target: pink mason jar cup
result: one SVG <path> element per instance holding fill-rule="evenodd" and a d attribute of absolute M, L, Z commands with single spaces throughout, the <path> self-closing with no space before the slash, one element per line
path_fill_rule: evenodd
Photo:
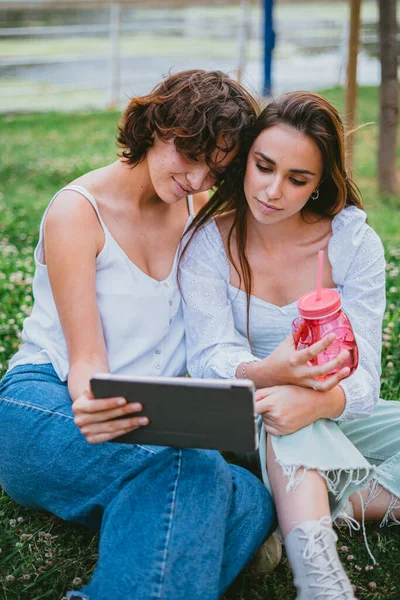
<path fill-rule="evenodd" d="M 308 347 L 330 333 L 336 333 L 336 340 L 329 346 L 315 358 L 310 361 L 310 365 L 321 365 L 333 359 L 344 349 L 348 350 L 349 356 L 345 362 L 339 368 L 331 371 L 330 376 L 346 366 L 350 368 L 349 376 L 354 372 L 358 364 L 358 350 L 353 330 L 348 318 L 341 309 L 341 299 L 339 294 L 335 289 L 321 288 L 318 300 L 316 291 L 309 292 L 301 297 L 298 301 L 298 311 L 300 316 L 293 321 L 292 326 L 293 335 L 296 349 L 303 349 Z M 325 375 L 322 379 L 329 377 Z"/>

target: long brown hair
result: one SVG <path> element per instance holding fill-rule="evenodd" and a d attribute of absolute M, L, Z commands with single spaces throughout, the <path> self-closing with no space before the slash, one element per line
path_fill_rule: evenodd
<path fill-rule="evenodd" d="M 282 95 L 269 103 L 259 115 L 253 127 L 242 135 L 242 143 L 237 160 L 229 166 L 224 178 L 224 185 L 218 187 L 211 199 L 199 212 L 189 229 L 190 235 L 181 254 L 181 260 L 195 233 L 212 219 L 233 210 L 234 215 L 227 239 L 227 249 L 228 257 L 236 271 L 241 285 L 242 279 L 247 297 L 247 333 L 249 337 L 249 314 L 252 289 L 252 272 L 246 254 L 248 207 L 243 187 L 247 156 L 253 143 L 260 133 L 266 129 L 278 125 L 290 126 L 313 139 L 321 152 L 323 164 L 323 172 L 319 187 L 319 198 L 315 200 L 310 198 L 304 208 L 304 212 L 311 211 L 322 216 L 334 216 L 347 206 L 363 207 L 360 191 L 347 173 L 345 163 L 345 133 L 343 124 L 337 109 L 321 95 L 305 91 L 297 91 Z M 231 251 L 232 239 L 234 234 L 239 265 L 236 264 Z"/>

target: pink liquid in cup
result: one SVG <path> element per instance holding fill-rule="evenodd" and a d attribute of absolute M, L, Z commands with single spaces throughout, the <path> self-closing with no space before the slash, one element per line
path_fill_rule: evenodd
<path fill-rule="evenodd" d="M 344 349 L 348 350 L 349 356 L 340 367 L 334 370 L 328 375 L 320 378 L 323 379 L 347 366 L 351 369 L 348 376 L 354 372 L 358 364 L 358 350 L 353 330 L 347 317 L 341 309 L 341 301 L 339 293 L 335 290 L 321 287 L 322 273 L 323 251 L 320 251 L 318 259 L 318 268 L 317 289 L 302 296 L 298 301 L 298 309 L 300 316 L 293 321 L 292 326 L 294 341 L 296 349 L 300 350 L 308 347 L 330 333 L 336 333 L 335 341 L 316 357 L 310 361 L 310 365 L 322 365 L 336 357 Z"/>

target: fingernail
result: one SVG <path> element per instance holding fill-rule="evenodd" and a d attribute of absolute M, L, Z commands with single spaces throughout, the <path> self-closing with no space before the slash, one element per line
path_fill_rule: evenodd
<path fill-rule="evenodd" d="M 124 405 L 126 404 L 126 400 L 124 398 L 120 398 L 119 400 L 118 398 L 117 405 L 120 406 Z"/>
<path fill-rule="evenodd" d="M 140 404 L 136 403 L 130 405 L 130 410 L 133 412 L 137 412 L 141 410 L 142 410 L 142 406 Z"/>
<path fill-rule="evenodd" d="M 139 424 L 142 425 L 147 425 L 148 423 L 148 418 L 146 417 L 139 417 L 138 420 Z"/>

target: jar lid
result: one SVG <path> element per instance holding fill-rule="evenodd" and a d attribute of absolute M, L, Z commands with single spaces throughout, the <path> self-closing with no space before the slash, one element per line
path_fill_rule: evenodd
<path fill-rule="evenodd" d="M 299 314 L 305 318 L 312 319 L 323 318 L 338 311 L 341 307 L 341 300 L 340 295 L 337 290 L 326 288 L 321 289 L 321 298 L 317 300 L 315 290 L 301 296 L 297 303 Z"/>

